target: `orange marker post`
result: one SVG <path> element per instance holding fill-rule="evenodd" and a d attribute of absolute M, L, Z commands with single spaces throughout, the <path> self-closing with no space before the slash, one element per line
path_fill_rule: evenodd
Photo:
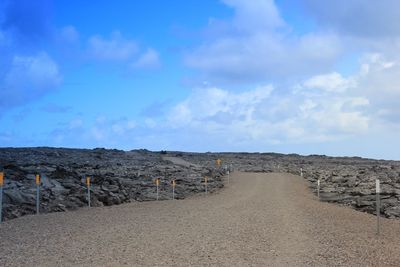
<path fill-rule="evenodd" d="M 90 188 L 91 180 L 89 176 L 86 177 L 86 181 L 88 196 L 88 207 L 91 207 L 91 203 Z"/>
<path fill-rule="evenodd" d="M 2 172 L 0 172 L 0 224 L 2 221 L 2 205 L 3 193 L 4 177 L 4 173 Z"/>
<path fill-rule="evenodd" d="M 40 202 L 40 175 L 38 174 L 37 173 L 35 177 L 36 189 L 36 213 L 39 214 Z"/>
<path fill-rule="evenodd" d="M 219 168 L 221 165 L 222 160 L 221 159 L 217 159 L 216 162 L 217 167 Z"/>

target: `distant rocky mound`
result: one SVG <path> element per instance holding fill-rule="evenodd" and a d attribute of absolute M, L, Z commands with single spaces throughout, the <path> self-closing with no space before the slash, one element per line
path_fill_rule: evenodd
<path fill-rule="evenodd" d="M 353 157 L 302 156 L 294 154 L 287 155 L 274 153 L 194 153 L 169 151 L 153 152 L 146 150 L 136 150 L 128 151 L 99 149 L 32 148 L 0 148 L 0 167 L 4 167 L 5 179 L 3 206 L 3 218 L 8 219 L 35 213 L 35 174 L 40 174 L 42 178 L 41 193 L 41 212 L 53 212 L 71 210 L 87 205 L 87 189 L 84 178 L 88 175 L 92 178 L 91 187 L 91 206 L 114 205 L 134 201 L 148 201 L 156 199 L 156 187 L 153 180 L 161 177 L 160 200 L 172 199 L 171 180 L 176 179 L 176 198 L 182 199 L 191 195 L 204 192 L 204 176 L 208 176 L 208 191 L 213 192 L 223 187 L 223 177 L 228 169 L 250 172 L 285 172 L 299 175 L 302 167 L 304 178 L 308 180 L 310 188 L 316 194 L 317 179 L 321 179 L 321 200 L 347 205 L 359 210 L 371 213 L 375 213 L 375 179 L 381 179 L 382 215 L 391 218 L 400 217 L 400 162 L 368 159 Z M 216 167 L 216 159 L 222 159 L 222 167 Z"/>

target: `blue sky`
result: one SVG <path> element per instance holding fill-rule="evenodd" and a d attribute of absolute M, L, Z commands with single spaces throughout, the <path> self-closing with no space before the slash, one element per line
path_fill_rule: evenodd
<path fill-rule="evenodd" d="M 398 53 L 400 46 L 400 2 L 392 0 L 339 0 L 330 2 L 314 0 L 279 0 L 129 1 L 49 1 L 6 1 L 0 2 L 0 146 L 46 146 L 91 148 L 98 147 L 127 149 L 144 148 L 155 150 L 215 151 L 248 151 L 357 156 L 400 160 L 398 133 L 400 128 L 399 96 L 400 58 Z"/>

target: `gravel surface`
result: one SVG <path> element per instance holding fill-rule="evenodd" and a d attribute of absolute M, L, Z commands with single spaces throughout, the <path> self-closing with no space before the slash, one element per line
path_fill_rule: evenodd
<path fill-rule="evenodd" d="M 0 266 L 170 266 L 374 266 L 400 266 L 400 220 L 381 219 L 381 236 L 376 236 L 376 220 L 375 216 L 332 204 L 319 202 L 309 191 L 305 181 L 298 176 L 286 174 L 241 173 L 237 172 L 231 175 L 230 183 L 218 193 L 206 196 L 200 195 L 183 200 L 123 204 L 118 206 L 83 209 L 73 212 L 55 213 L 38 216 L 26 216 L 0 224 Z"/>

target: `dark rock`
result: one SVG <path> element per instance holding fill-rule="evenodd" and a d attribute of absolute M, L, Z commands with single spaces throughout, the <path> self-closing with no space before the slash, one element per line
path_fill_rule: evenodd
<path fill-rule="evenodd" d="M 379 178 L 382 183 L 382 205 L 383 215 L 389 217 L 397 217 L 400 197 L 400 162 L 365 159 L 357 157 L 333 157 L 313 155 L 305 156 L 294 154 L 286 155 L 274 153 L 190 153 L 169 151 L 165 153 L 153 152 L 146 150 L 135 150 L 131 151 L 111 150 L 100 148 L 92 150 L 85 149 L 45 148 L 0 148 L 0 163 L 4 168 L 6 175 L 4 191 L 4 216 L 8 219 L 35 212 L 35 174 L 39 172 L 42 176 L 41 195 L 43 212 L 63 211 L 87 206 L 87 187 L 83 178 L 88 174 L 91 178 L 91 201 L 93 206 L 112 205 L 133 201 L 147 201 L 156 199 L 154 179 L 161 178 L 160 199 L 170 199 L 170 180 L 177 179 L 177 197 L 182 198 L 198 193 L 204 193 L 203 176 L 209 176 L 209 191 L 212 192 L 224 186 L 222 178 L 228 169 L 249 172 L 283 172 L 300 175 L 300 168 L 303 169 L 304 179 L 308 180 L 311 189 L 316 192 L 317 179 L 321 180 L 321 200 L 349 205 L 359 210 L 374 213 L 375 205 L 375 179 Z M 222 159 L 222 165 L 219 169 L 215 163 L 217 158 Z"/>

